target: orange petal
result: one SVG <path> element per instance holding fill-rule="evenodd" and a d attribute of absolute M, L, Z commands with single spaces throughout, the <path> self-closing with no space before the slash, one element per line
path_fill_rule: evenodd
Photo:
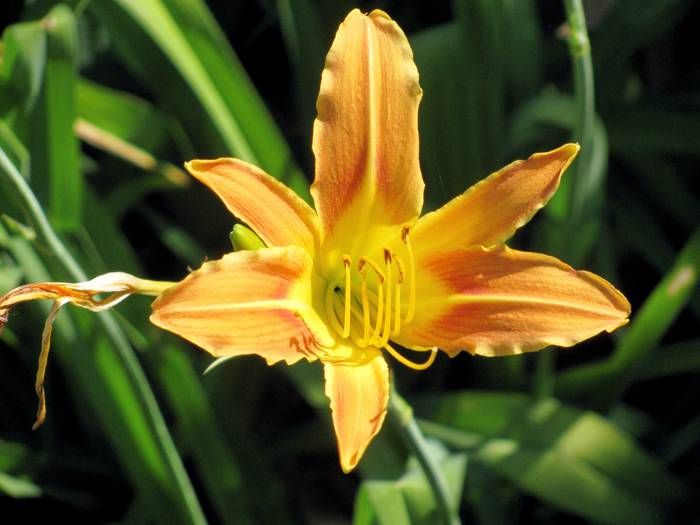
<path fill-rule="evenodd" d="M 344 472 L 348 473 L 355 468 L 373 437 L 379 432 L 385 417 L 389 393 L 389 378 L 387 363 L 377 349 L 367 350 L 366 359 L 356 364 L 340 364 L 324 363 L 326 387 L 325 391 L 331 402 L 332 416 L 336 434 L 341 466 Z"/>
<path fill-rule="evenodd" d="M 410 347 L 439 347 L 453 355 L 462 350 L 485 356 L 516 354 L 540 349 L 548 345 L 569 346 L 604 331 L 612 331 L 627 322 L 630 306 L 624 296 L 600 276 L 584 271 L 577 271 L 555 258 L 542 254 L 516 251 L 503 246 L 490 248 L 474 247 L 423 257 L 417 264 L 417 297 L 415 317 L 412 323 L 402 328 L 398 342 Z"/>
<path fill-rule="evenodd" d="M 179 283 L 165 291 L 153 304 L 153 311 L 150 320 L 159 327 L 169 330 L 201 347 L 216 357 L 255 354 L 262 356 L 270 364 L 283 360 L 290 364 L 304 357 L 312 361 L 320 345 L 332 343 L 325 327 L 311 307 L 311 285 L 312 263 L 309 254 L 299 247 L 288 247 L 236 252 L 225 256 L 219 260 L 205 263 Z"/>
<path fill-rule="evenodd" d="M 520 160 L 512 163 L 473 186 L 441 208 L 422 217 L 412 229 L 412 240 L 416 249 L 423 252 L 440 251 L 475 245 L 491 246 L 502 243 L 544 206 L 557 190 L 562 174 L 571 163 L 579 150 L 578 144 L 566 144 L 550 152 L 534 154 L 525 161 Z"/>
<path fill-rule="evenodd" d="M 327 57 L 317 104 L 318 116 L 314 124 L 313 149 L 316 158 L 315 181 L 311 189 L 324 233 L 343 236 L 366 230 L 367 225 L 395 225 L 414 221 L 421 212 L 424 186 L 418 162 L 418 141 L 417 114 L 422 92 L 418 82 L 418 74 L 408 42 L 400 27 L 383 12 L 376 10 L 366 16 L 355 8 L 340 26 Z"/>
<path fill-rule="evenodd" d="M 188 171 L 215 192 L 233 214 L 246 223 L 257 233 L 268 246 L 301 246 L 310 253 L 314 253 L 315 241 L 318 235 L 318 220 L 314 211 L 289 188 L 258 168 L 237 159 L 229 158 L 222 158 L 213 160 L 194 160 L 184 164 Z"/>

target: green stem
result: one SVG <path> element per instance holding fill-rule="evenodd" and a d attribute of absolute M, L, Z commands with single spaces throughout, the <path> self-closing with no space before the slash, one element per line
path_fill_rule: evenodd
<path fill-rule="evenodd" d="M 134 388 L 142 405 L 143 411 L 150 420 L 151 427 L 161 448 L 160 452 L 170 470 L 188 515 L 185 521 L 195 524 L 205 524 L 206 520 L 168 429 L 143 370 L 126 338 L 112 315 L 107 312 L 103 312 L 98 318 L 130 377 Z M 52 228 L 41 206 L 28 184 L 1 148 L 0 150 L 0 166 L 7 175 L 9 180 L 34 224 L 35 229 L 43 241 L 47 244 L 70 277 L 76 281 L 86 281 L 87 276 Z"/>
<path fill-rule="evenodd" d="M 412 408 L 398 393 L 393 385 L 389 402 L 389 413 L 411 450 L 417 458 L 425 474 L 434 495 L 439 512 L 445 525 L 461 525 L 460 520 L 456 512 L 457 506 L 452 501 L 447 482 L 439 466 L 429 451 L 426 440 L 415 419 Z"/>
<path fill-rule="evenodd" d="M 580 143 L 581 151 L 575 166 L 569 193 L 570 209 L 570 223 L 574 225 L 581 221 L 585 206 L 588 200 L 588 187 L 593 150 L 593 136 L 595 116 L 595 93 L 593 69 L 590 44 L 584 12 L 581 0 L 564 0 L 564 4 L 569 31 L 568 36 L 568 46 L 573 68 L 574 92 L 577 113 L 574 130 L 574 139 Z"/>
<path fill-rule="evenodd" d="M 554 395 L 555 383 L 556 361 L 556 355 L 554 350 L 550 347 L 540 351 L 536 363 L 533 394 L 538 399 L 545 399 Z"/>
<path fill-rule="evenodd" d="M 567 261 L 571 264 L 578 265 L 586 254 L 571 244 L 576 242 L 576 235 L 584 221 L 586 212 L 591 212 L 591 201 L 590 194 L 593 189 L 591 168 L 593 155 L 593 136 L 595 120 L 595 95 L 593 69 L 589 40 L 584 12 L 581 0 L 564 0 L 568 29 L 568 46 L 573 69 L 574 93 L 576 108 L 576 115 L 572 138 L 581 145 L 581 150 L 574 164 L 568 171 L 562 188 L 568 201 L 568 213 L 562 234 L 556 236 L 555 245 L 551 247 L 555 254 L 567 254 Z M 534 385 L 534 392 L 537 398 L 543 398 L 553 395 L 554 390 L 556 363 L 556 354 L 550 351 L 540 352 L 537 358 L 537 370 Z"/>

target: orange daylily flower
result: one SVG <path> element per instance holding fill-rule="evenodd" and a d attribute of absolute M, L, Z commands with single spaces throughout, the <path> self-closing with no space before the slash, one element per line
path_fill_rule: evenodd
<path fill-rule="evenodd" d="M 399 26 L 380 10 L 366 15 L 354 9 L 338 29 L 323 72 L 313 136 L 316 170 L 312 193 L 315 211 L 284 185 L 257 168 L 237 159 L 195 160 L 185 164 L 190 173 L 212 189 L 234 215 L 250 226 L 267 245 L 259 250 L 235 252 L 206 264 L 166 291 L 153 304 L 152 322 L 189 340 L 218 358 L 257 353 L 271 364 L 281 361 L 291 364 L 303 358 L 323 363 L 342 469 L 351 472 L 383 424 L 389 393 L 389 376 L 385 353 L 416 370 L 429 367 L 438 348 L 453 356 L 462 351 L 485 356 L 503 356 L 538 350 L 548 345 L 569 346 L 603 331 L 609 332 L 626 323 L 631 308 L 624 296 L 600 276 L 574 269 L 551 256 L 508 249 L 503 243 L 550 199 L 579 148 L 574 143 L 509 164 L 436 211 L 421 217 L 424 185 L 419 167 L 417 114 L 422 92 L 409 43 Z M 417 364 L 398 351 L 397 346 L 425 353 L 426 359 Z"/>

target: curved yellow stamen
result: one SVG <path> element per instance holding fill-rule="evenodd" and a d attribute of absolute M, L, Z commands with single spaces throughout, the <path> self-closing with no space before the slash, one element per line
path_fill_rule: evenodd
<path fill-rule="evenodd" d="M 385 291 L 384 292 L 385 297 L 384 314 L 382 334 L 377 346 L 381 347 L 388 343 L 390 333 L 392 318 L 392 276 L 392 257 L 390 251 L 385 249 L 384 252 L 384 257 L 386 268 L 386 278 L 384 282 Z"/>
<path fill-rule="evenodd" d="M 383 291 L 384 287 L 382 282 L 378 288 L 378 303 L 375 322 L 375 326 L 372 337 L 372 344 L 380 346 L 376 344 L 381 340 L 382 321 L 384 313 L 383 310 L 384 306 L 383 295 Z"/>
<path fill-rule="evenodd" d="M 367 285 L 366 277 L 364 272 L 360 272 L 362 281 L 361 282 L 361 291 L 362 311 L 363 315 L 362 319 L 363 327 L 363 340 L 365 343 L 365 345 L 369 344 L 370 318 L 370 309 Z"/>
<path fill-rule="evenodd" d="M 415 261 L 411 243 L 409 238 L 410 226 L 403 226 L 401 234 L 401 238 L 405 245 L 406 245 L 408 257 L 408 267 L 407 269 L 409 285 L 409 297 L 408 308 L 406 316 L 403 320 L 404 325 L 411 322 L 415 313 L 416 290 L 415 265 Z"/>
<path fill-rule="evenodd" d="M 416 363 L 411 361 L 401 354 L 390 345 L 387 343 L 382 347 L 386 350 L 398 361 L 402 364 L 412 369 L 420 371 L 429 368 L 434 362 L 436 358 L 437 352 L 437 348 L 435 347 L 431 349 L 431 353 L 427 360 L 423 363 Z"/>
<path fill-rule="evenodd" d="M 400 333 L 401 321 L 401 295 L 400 291 L 401 287 L 398 283 L 395 289 L 395 296 L 394 301 L 395 305 L 394 310 L 394 321 L 393 328 L 391 334 L 392 336 L 396 336 Z"/>
<path fill-rule="evenodd" d="M 393 336 L 400 334 L 401 320 L 401 287 L 404 281 L 404 273 L 402 261 L 398 256 L 394 255 L 394 260 L 396 264 L 398 272 L 397 279 L 397 284 L 395 289 L 394 310 L 394 323 L 392 333 Z"/>

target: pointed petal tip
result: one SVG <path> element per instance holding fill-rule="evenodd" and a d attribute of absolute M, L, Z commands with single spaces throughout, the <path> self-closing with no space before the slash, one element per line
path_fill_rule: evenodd
<path fill-rule="evenodd" d="M 343 474 L 350 474 L 356 467 L 359 461 L 359 458 L 357 454 L 353 454 L 352 456 L 346 457 L 340 457 L 340 464 Z"/>
<path fill-rule="evenodd" d="M 391 17 L 384 11 L 380 9 L 375 9 L 370 12 L 368 16 L 373 19 L 378 18 L 383 18 L 390 21 L 393 21 Z"/>
<path fill-rule="evenodd" d="M 548 151 L 534 153 L 529 159 L 546 158 L 559 158 L 565 162 L 559 171 L 562 173 L 567 169 L 579 153 L 581 148 L 578 143 L 566 143 L 558 147 Z"/>
<path fill-rule="evenodd" d="M 424 185 L 418 160 L 418 109 L 422 92 L 409 42 L 400 27 L 384 12 L 375 10 L 367 14 L 355 9 L 349 13 L 339 28 L 327 56 L 316 106 L 318 115 L 314 123 L 312 147 L 315 158 L 315 178 L 311 190 L 325 237 L 334 239 L 354 235 L 358 228 L 358 219 L 372 218 L 372 223 L 400 224 L 415 220 L 422 209 Z"/>
<path fill-rule="evenodd" d="M 372 354 L 356 364 L 324 364 L 325 392 L 330 401 L 333 424 L 335 430 L 340 466 L 344 473 L 350 473 L 358 464 L 375 435 L 380 431 L 386 414 L 389 394 L 389 377 L 387 363 L 377 349 L 370 353 Z"/>
<path fill-rule="evenodd" d="M 551 256 L 529 252 L 521 252 L 501 245 L 494 247 L 478 247 L 439 254 L 423 261 L 419 287 L 423 292 L 423 298 L 432 306 L 428 309 L 417 309 L 413 324 L 402 329 L 399 343 L 410 347 L 434 344 L 452 356 L 463 350 L 482 356 L 511 355 L 535 351 L 550 345 L 568 347 L 604 332 L 611 332 L 627 323 L 631 307 L 624 295 L 605 279 L 588 271 L 578 270 Z M 440 308 L 438 296 L 450 297 Z M 435 290 L 435 297 L 426 297 L 427 290 Z M 427 280 L 431 274 L 435 281 Z"/>
<path fill-rule="evenodd" d="M 184 164 L 187 171 L 216 194 L 232 214 L 251 228 L 267 246 L 301 246 L 311 253 L 315 251 L 316 241 L 318 234 L 318 219 L 314 210 L 303 201 L 296 193 L 281 182 L 257 167 L 239 159 L 223 157 L 214 159 L 194 159 Z"/>

